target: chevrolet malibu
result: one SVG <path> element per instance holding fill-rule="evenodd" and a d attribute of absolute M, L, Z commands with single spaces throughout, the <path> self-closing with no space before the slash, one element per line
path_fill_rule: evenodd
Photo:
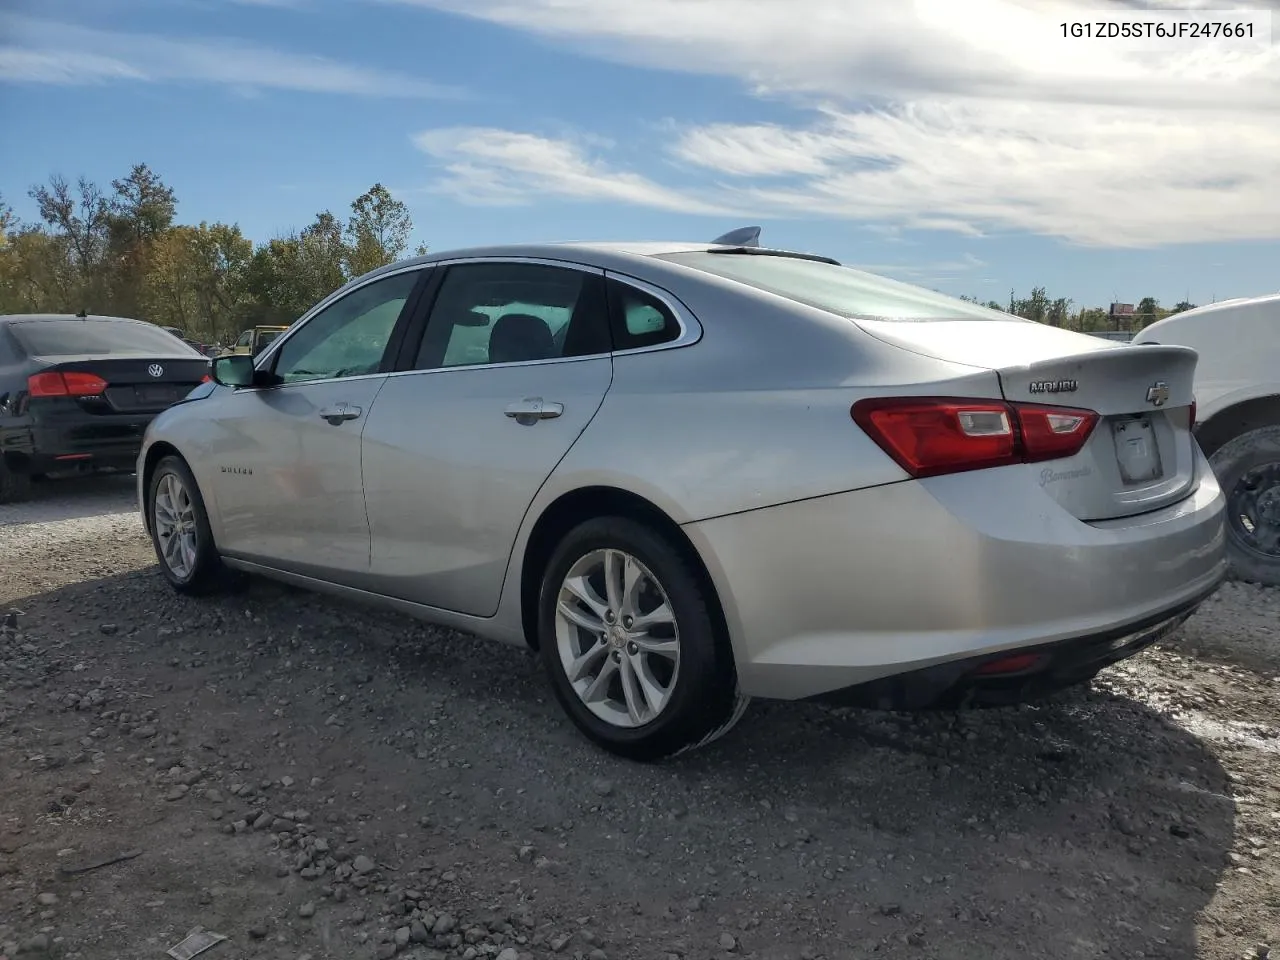
<path fill-rule="evenodd" d="M 371 271 L 326 298 L 260 355 L 217 358 L 212 379 L 150 424 L 137 464 L 139 503 L 164 575 L 179 592 L 205 593 L 249 572 L 344 596 L 539 651 L 558 701 L 584 735 L 615 754 L 650 761 L 707 743 L 731 728 L 752 696 L 904 709 L 1014 703 L 1081 682 L 1170 632 L 1217 588 L 1225 574 L 1223 496 L 1192 435 L 1194 350 L 1175 346 L 1132 347 L 1055 329 L 845 267 L 827 257 L 763 248 L 753 227 L 709 243 L 561 244 L 491 247 L 428 255 Z"/>

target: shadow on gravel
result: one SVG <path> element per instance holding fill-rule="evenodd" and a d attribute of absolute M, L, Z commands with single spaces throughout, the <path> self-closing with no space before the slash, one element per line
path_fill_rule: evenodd
<path fill-rule="evenodd" d="M 0 527 L 16 526 L 132 513 L 137 511 L 135 481 L 133 474 L 102 474 L 104 475 L 44 480 L 33 484 L 31 495 L 20 503 L 0 504 Z"/>
<path fill-rule="evenodd" d="M 887 935 L 904 937 L 897 951 L 927 943 L 950 958 L 1137 956 L 1179 958 L 1196 956 L 1195 919 L 1213 895 L 1231 847 L 1235 816 L 1226 774 L 1206 744 L 1136 700 L 1085 687 L 1029 707 L 909 716 L 757 701 L 736 730 L 713 746 L 658 766 L 634 766 L 605 755 L 580 738 L 562 716 L 531 653 L 257 581 L 245 593 L 201 602 L 174 597 L 152 569 L 69 587 L 22 601 L 32 622 L 85 608 L 86 596 L 132 613 L 115 615 L 128 666 L 152 684 L 174 683 L 174 702 L 189 712 L 214 687 L 225 716 L 244 720 L 239 749 L 265 766 L 278 742 L 305 731 L 307 762 L 335 786 L 357 756 L 360 789 L 372 804 L 380 776 L 388 809 L 394 796 L 453 820 L 496 824 L 507 863 L 513 838 L 538 835 L 552 824 L 595 820 L 599 829 L 570 828 L 549 854 L 564 867 L 557 883 L 599 902 L 693 895 L 715 878 L 719 898 L 735 895 L 804 901 L 821 914 L 834 944 L 869 951 Z M 209 716 L 189 714 L 186 721 L 208 733 L 219 727 Z M 92 621 L 76 623 L 91 643 L 101 640 Z M 629 870 L 600 870 L 618 856 L 628 856 Z M 273 720 L 248 722 L 252 704 Z"/>

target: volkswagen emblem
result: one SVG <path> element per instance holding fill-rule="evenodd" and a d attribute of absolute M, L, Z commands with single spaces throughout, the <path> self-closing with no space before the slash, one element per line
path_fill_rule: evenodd
<path fill-rule="evenodd" d="M 1146 396 L 1147 401 L 1158 407 L 1163 405 L 1170 398 L 1170 392 L 1167 383 L 1163 381 L 1157 381 L 1149 387 Z"/>
<path fill-rule="evenodd" d="M 164 367 L 157 363 L 153 363 L 148 366 L 147 371 L 151 377 L 156 378 L 163 376 L 164 372 Z"/>

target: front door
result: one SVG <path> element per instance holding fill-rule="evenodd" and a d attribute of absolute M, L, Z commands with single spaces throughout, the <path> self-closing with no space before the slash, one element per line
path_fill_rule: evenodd
<path fill-rule="evenodd" d="M 369 538 L 361 471 L 361 436 L 386 380 L 383 364 L 396 325 L 422 273 L 410 271 L 377 279 L 349 292 L 306 320 L 258 365 L 275 373 L 281 382 L 273 387 L 240 389 L 221 398 L 210 412 L 215 440 L 211 457 L 213 487 L 219 518 L 219 548 L 226 554 L 325 579 L 352 584 L 369 569 Z"/>
<path fill-rule="evenodd" d="M 602 274 L 598 271 L 520 262 L 487 262 L 450 265 L 441 283 L 412 372 L 388 378 L 363 437 L 364 476 L 372 541 L 371 581 L 378 593 L 474 616 L 491 616 L 497 609 L 507 564 L 524 516 L 535 495 L 599 409 L 613 376 Z"/>

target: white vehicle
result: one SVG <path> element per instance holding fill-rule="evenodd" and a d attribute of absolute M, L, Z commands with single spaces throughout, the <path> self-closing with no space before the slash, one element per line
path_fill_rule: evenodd
<path fill-rule="evenodd" d="M 1196 399 L 1195 435 L 1215 471 L 1228 502 L 1227 523 L 1228 552 L 1236 578 L 1271 585 L 1280 585 L 1280 294 L 1223 301 L 1170 316 L 1143 329 L 1132 343 L 1190 346 L 1200 353 L 1194 383 Z"/>

